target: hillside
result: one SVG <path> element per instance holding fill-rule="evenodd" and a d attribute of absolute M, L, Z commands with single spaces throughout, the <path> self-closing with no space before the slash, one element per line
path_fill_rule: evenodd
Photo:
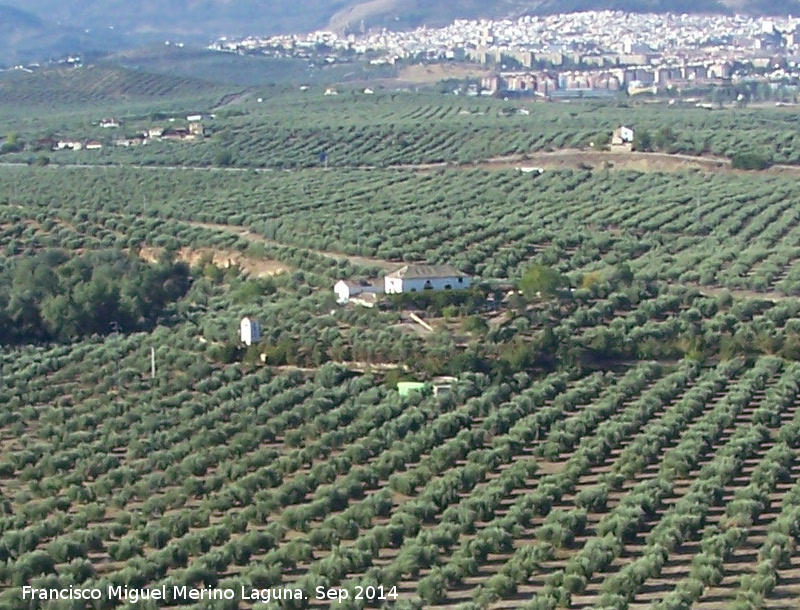
<path fill-rule="evenodd" d="M 797 610 L 800 593 L 800 306 L 800 184 L 795 176 L 755 172 L 637 171 L 604 164 L 533 172 L 473 166 L 500 145 L 563 147 L 565 128 L 583 142 L 604 125 L 678 122 L 687 139 L 735 148 L 756 135 L 800 156 L 795 112 L 603 107 L 593 104 L 541 104 L 529 115 L 499 116 L 504 100 L 394 93 L 326 98 L 311 91 L 304 101 L 242 105 L 250 114 L 217 115 L 210 142 L 149 144 L 130 148 L 160 165 L 116 164 L 117 151 L 54 151 L 32 166 L 0 166 L 0 610 L 86 608 L 362 608 L 352 599 L 370 589 L 374 608 L 488 610 L 583 608 L 618 610 Z M 380 298 L 379 308 L 339 302 L 332 288 L 342 278 L 361 283 L 405 262 L 431 275 L 448 266 L 470 287 L 406 292 L 409 273 L 399 274 L 403 293 Z M 312 162 L 289 171 L 247 171 L 222 164 L 214 171 L 172 169 L 199 150 L 211 161 L 227 142 L 236 161 L 253 162 L 257 152 Z M 30 602 L 29 590 L 106 593 L 96 605 Z M 428 158 L 450 150 L 459 167 L 376 167 L 368 159 Z M 244 317 L 265 329 L 259 340 L 239 341 Z M 272 591 L 300 591 L 292 598 L 261 604 Z M 164 604 L 130 601 L 164 589 Z M 317 166 L 321 148 L 331 154 L 328 172 Z M 197 600 L 202 591 L 221 592 L 215 599 Z"/>
<path fill-rule="evenodd" d="M 414 27 L 422 24 L 439 25 L 451 22 L 454 18 L 500 17 L 610 9 L 637 12 L 676 12 L 680 13 L 717 12 L 736 12 L 752 14 L 797 14 L 800 10 L 800 1 L 792 0 L 665 0 L 507 0 L 490 3 L 473 0 L 462 0 L 456 3 L 442 3 L 435 0 L 368 0 L 363 2 L 353 2 L 343 9 L 333 14 L 328 23 L 333 30 L 348 27 L 358 28 L 361 24 L 397 27 Z"/>
<path fill-rule="evenodd" d="M 183 77 L 159 75 L 133 70 L 89 66 L 81 68 L 65 68 L 44 70 L 31 74 L 20 72 L 8 73 L 0 77 L 0 106 L 8 111 L 58 107 L 59 109 L 101 107 L 112 104 L 116 107 L 146 102 L 165 108 L 173 101 L 192 99 L 199 104 L 219 99 L 231 91 L 227 88 L 202 80 Z"/>
<path fill-rule="evenodd" d="M 276 0 L 269 2 L 258 0 L 241 0 L 235 3 L 224 0 L 174 0 L 167 2 L 144 0 L 135 4 L 118 0 L 103 2 L 88 2 L 76 0 L 10 0 L 10 4 L 21 6 L 31 14 L 83 30 L 114 27 L 118 31 L 145 37 L 202 37 L 288 31 L 305 31 L 330 24 L 334 26 L 369 24 L 391 24 L 403 26 L 444 23 L 460 17 L 495 17 L 525 14 L 564 12 L 598 9 L 618 9 L 636 11 L 669 11 L 686 12 L 734 10 L 755 13 L 797 13 L 800 8 L 799 0 L 698 0 L 497 0 L 490 2 L 471 0 L 443 3 L 438 0 Z"/>
<path fill-rule="evenodd" d="M 24 58 L 28 49 L 33 46 L 38 47 L 39 51 L 46 54 L 48 48 L 60 38 L 63 43 L 65 37 L 69 37 L 71 33 L 66 28 L 60 31 L 56 28 L 52 27 L 33 13 L 5 5 L 0 3 L 0 42 L 2 42 L 2 51 L 0 51 L 0 59 L 9 63 L 15 62 Z"/>
<path fill-rule="evenodd" d="M 786 14 L 800 14 L 800 0 L 571 0 L 497 0 L 490 2 L 471 0 L 443 3 L 438 0 L 278 0 L 267 2 L 259 0 L 242 0 L 235 3 L 225 0 L 173 0 L 166 2 L 143 0 L 134 4 L 120 0 L 102 2 L 86 2 L 82 0 L 6 0 L 7 4 L 0 4 L 0 66 L 27 60 L 40 60 L 69 53 L 84 53 L 131 48 L 141 44 L 171 40 L 205 43 L 217 37 L 309 31 L 320 28 L 342 29 L 368 27 L 410 28 L 424 24 L 434 26 L 446 24 L 456 18 L 501 17 L 605 9 L 656 12 L 732 12 Z"/>
<path fill-rule="evenodd" d="M 455 4 L 446 4 L 431 0 L 368 0 L 364 2 L 355 2 L 333 15 L 328 24 L 333 30 L 348 27 L 358 28 L 363 20 L 365 26 L 413 27 L 423 24 L 436 26 L 451 22 L 456 18 L 501 17 L 605 9 L 618 9 L 643 12 L 701 12 L 725 12 L 727 8 L 715 0 L 569 0 L 565 2 L 560 0 L 507 0 L 490 4 L 476 0 L 463 0 Z"/>
<path fill-rule="evenodd" d="M 80 28 L 67 21 L 55 21 L 47 10 L 36 11 L 30 10 L 26 3 L 23 9 L 0 3 L 0 66 L 49 59 L 62 56 L 67 53 L 80 54 L 99 52 L 129 44 L 124 35 L 108 28 L 98 32 Z"/>
<path fill-rule="evenodd" d="M 214 52 L 196 45 L 188 44 L 182 47 L 174 45 L 156 44 L 111 54 L 98 63 L 105 66 L 117 66 L 154 74 L 205 80 L 215 83 L 248 86 L 267 84 L 325 84 L 381 77 L 389 77 L 395 75 L 392 66 L 372 66 L 364 62 L 351 64 L 342 63 L 330 65 L 321 63 L 311 67 L 308 61 L 295 58 L 277 58 Z"/>
<path fill-rule="evenodd" d="M 300 31 L 324 26 L 329 16 L 347 5 L 349 0 L 278 0 L 267 2 L 260 0 L 241 0 L 234 3 L 227 0 L 171 0 L 167 2 L 150 0 L 132 3 L 121 0 L 110 0 L 103 2 L 87 2 L 83 0 L 11 0 L 10 4 L 22 6 L 30 12 L 70 26 L 93 29 L 106 29 L 113 26 L 115 30 L 151 39 L 167 37 L 206 38 L 227 34 L 233 35 L 263 32 Z"/>

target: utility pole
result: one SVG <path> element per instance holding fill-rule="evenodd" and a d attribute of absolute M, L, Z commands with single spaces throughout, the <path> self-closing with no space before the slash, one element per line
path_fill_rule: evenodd
<path fill-rule="evenodd" d="M 155 351 L 154 347 L 151 347 L 151 380 L 155 378 L 156 372 L 155 355 Z"/>
<path fill-rule="evenodd" d="M 119 391 L 120 364 L 120 354 L 118 349 L 116 352 L 116 365 L 115 386 L 118 393 Z M 115 334 L 116 338 L 119 339 L 120 333 L 120 324 L 116 321 L 111 322 L 111 327 Z"/>

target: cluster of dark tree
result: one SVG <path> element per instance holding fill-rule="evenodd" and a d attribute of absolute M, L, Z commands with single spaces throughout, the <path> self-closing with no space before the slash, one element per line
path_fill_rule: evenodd
<path fill-rule="evenodd" d="M 413 309 L 423 310 L 435 317 L 446 315 L 464 315 L 486 309 L 488 291 L 477 285 L 465 290 L 429 290 L 389 295 L 386 300 L 390 309 L 399 311 Z"/>
<path fill-rule="evenodd" d="M 671 153 L 678 152 L 678 147 L 674 146 L 678 139 L 678 134 L 673 131 L 670 126 L 664 126 L 653 134 L 646 130 L 640 129 L 636 131 L 634 141 L 632 145 L 633 150 L 647 152 L 658 151 Z"/>
<path fill-rule="evenodd" d="M 731 158 L 731 164 L 734 169 L 751 170 L 763 170 L 768 168 L 773 164 L 770 158 L 756 152 L 741 152 L 734 154 Z"/>
<path fill-rule="evenodd" d="M 183 296 L 189 288 L 191 280 L 188 266 L 165 259 L 156 264 L 148 264 L 119 250 L 107 250 L 71 257 L 62 250 L 51 249 L 29 256 L 12 259 L 0 269 L 0 343 L 10 344 L 56 340 L 68 340 L 93 334 L 105 334 L 115 331 L 128 332 L 148 328 L 156 323 L 169 304 Z"/>
<path fill-rule="evenodd" d="M 25 146 L 24 141 L 20 140 L 19 136 L 15 133 L 9 133 L 0 145 L 0 154 L 19 152 L 23 150 Z"/>
<path fill-rule="evenodd" d="M 711 99 L 713 103 L 720 106 L 732 103 L 741 108 L 747 107 L 751 102 L 766 102 L 770 101 L 785 102 L 797 102 L 796 90 L 786 85 L 780 85 L 774 88 L 770 82 L 742 82 L 725 86 L 715 86 L 711 92 Z M 743 69 L 758 74 L 765 74 L 767 69 L 753 66 L 751 62 L 736 62 L 734 70 Z"/>
<path fill-rule="evenodd" d="M 789 333 L 779 334 L 766 331 L 760 331 L 744 326 L 739 332 L 727 330 L 723 332 L 694 329 L 673 336 L 657 338 L 650 336 L 643 336 L 634 340 L 610 329 L 601 329 L 589 341 L 578 343 L 572 347 L 572 354 L 586 365 L 636 359 L 680 359 L 684 357 L 700 361 L 713 360 L 729 360 L 735 358 L 744 358 L 749 361 L 760 356 L 777 355 L 788 360 L 800 361 L 800 335 Z"/>
<path fill-rule="evenodd" d="M 569 346 L 555 335 L 551 328 L 546 328 L 530 337 L 515 337 L 509 341 L 488 345 L 474 343 L 443 361 L 429 358 L 421 360 L 421 364 L 427 366 L 429 373 L 457 375 L 467 372 L 480 372 L 499 380 L 505 380 L 520 372 L 533 370 L 542 371 L 554 370 L 563 358 L 564 352 Z"/>

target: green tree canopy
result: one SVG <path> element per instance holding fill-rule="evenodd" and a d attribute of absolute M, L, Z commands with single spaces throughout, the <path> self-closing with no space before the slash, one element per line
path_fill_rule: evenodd
<path fill-rule="evenodd" d="M 540 264 L 536 264 L 528 268 L 520 281 L 519 287 L 527 299 L 532 299 L 538 297 L 551 297 L 556 295 L 559 289 L 567 285 L 567 279 L 557 270 Z"/>
<path fill-rule="evenodd" d="M 0 343 L 22 343 L 32 341 L 75 338 L 84 335 L 109 333 L 113 322 L 124 332 L 152 326 L 167 306 L 185 294 L 190 282 L 188 267 L 183 263 L 162 262 L 156 265 L 147 264 L 120 251 L 97 252 L 69 258 L 62 250 L 47 250 L 16 260 L 0 271 Z"/>

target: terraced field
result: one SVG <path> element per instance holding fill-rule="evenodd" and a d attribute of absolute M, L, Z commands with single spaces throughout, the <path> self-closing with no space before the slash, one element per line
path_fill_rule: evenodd
<path fill-rule="evenodd" d="M 735 610 L 796 608 L 799 595 L 800 356 L 798 186 L 788 177 L 562 170 L 533 175 L 510 170 L 310 169 L 287 172 L 158 171 L 131 167 L 0 167 L 0 610 L 85 608 L 75 599 L 41 603 L 23 598 L 23 587 L 167 588 L 168 599 L 137 604 L 146 608 L 410 608 Z M 331 288 L 338 279 L 372 279 L 407 262 L 454 265 L 475 279 L 471 291 L 384 301 L 374 309 L 338 304 Z M 159 315 L 133 317 L 145 295 L 112 275 L 120 261 L 164 280 L 147 285 L 176 296 L 160 300 Z M 107 328 L 71 328 L 63 310 L 89 321 L 115 311 L 133 318 Z M 233 600 L 178 600 L 173 586 L 237 592 Z M 397 380 L 436 381 L 447 375 L 450 391 L 398 394 Z M 243 315 L 261 321 L 262 339 L 250 348 L 239 344 L 237 330 Z M 259 603 L 241 591 L 302 590 L 303 598 Z M 171 277 L 157 274 L 188 261 L 190 286 L 169 292 Z M 317 588 L 342 588 L 350 597 L 336 603 L 316 597 Z M 386 599 L 354 600 L 358 588 L 372 587 Z M 91 608 L 123 608 L 124 601 L 106 595 Z M 425 106 L 410 115 L 423 122 L 439 117 Z M 430 327 L 421 333 L 409 320 L 412 312 Z M 530 284 L 540 276 L 555 278 L 550 286 Z M 81 303 L 99 303 L 93 315 Z"/>
<path fill-rule="evenodd" d="M 600 167 L 620 161 L 615 155 L 597 160 L 600 144 L 621 124 L 633 124 L 640 133 L 649 133 L 654 144 L 652 167 L 659 170 L 663 156 L 701 157 L 700 167 L 726 166 L 738 153 L 754 154 L 768 164 L 799 166 L 800 148 L 795 141 L 795 113 L 785 108 L 708 110 L 626 100 L 553 104 L 528 100 L 504 100 L 376 89 L 375 95 L 364 95 L 361 88 L 343 86 L 338 96 L 324 96 L 325 73 L 299 73 L 309 79 L 304 87 L 227 85 L 175 75 L 153 74 L 145 70 L 87 66 L 76 71 L 13 75 L 0 78 L 0 105 L 13 121 L 0 121 L 3 131 L 19 131 L 33 142 L 57 132 L 65 137 L 102 139 L 108 145 L 102 154 L 86 150 L 55 155 L 59 163 L 139 164 L 157 167 L 167 165 L 213 167 L 219 150 L 231 152 L 230 164 L 242 168 L 294 169 L 320 167 L 320 153 L 325 151 L 329 167 L 388 167 L 446 163 L 461 166 L 492 159 L 510 158 L 524 162 L 526 157 L 557 151 L 583 151 L 588 153 L 582 163 Z M 200 146 L 187 146 L 111 147 L 116 134 L 86 128 L 104 117 L 100 112 L 123 119 L 130 134 L 153 126 L 151 116 L 160 113 L 177 119 L 200 112 L 216 115 L 207 124 L 208 140 Z M 25 114 L 24 107 L 43 110 Z M 648 167 L 648 159 L 641 159 L 642 170 Z M 344 67 L 352 77 L 355 68 Z"/>
<path fill-rule="evenodd" d="M 800 194 L 792 177 L 699 176 L 695 173 L 594 172 L 575 170 L 549 171 L 537 177 L 515 171 L 453 170 L 436 172 L 348 170 L 289 173 L 163 172 L 131 168 L 41 168 L 35 183 L 21 179 L 30 175 L 28 168 L 8 168 L 8 181 L 0 181 L 0 193 L 19 207 L 11 208 L 16 218 L 43 221 L 51 201 L 59 201 L 64 222 L 74 219 L 87 195 L 92 198 L 92 220 L 81 231 L 99 235 L 107 246 L 119 241 L 132 248 L 148 240 L 162 245 L 171 235 L 150 234 L 160 218 L 217 227 L 228 243 L 268 240 L 274 244 L 324 252 L 397 265 L 405 261 L 455 264 L 462 270 L 485 279 L 516 279 L 532 258 L 568 273 L 593 274 L 625 262 L 638 277 L 680 285 L 730 290 L 773 299 L 800 293 L 800 226 L 794 201 Z M 73 244 L 66 227 L 60 238 Z M 200 230 L 183 224 L 179 233 Z M 113 233 L 123 226 L 125 239 Z"/>
<path fill-rule="evenodd" d="M 4 358 L 3 496 L 10 510 L 2 545 L 10 560 L 4 572 L 8 585 L 52 581 L 47 573 L 85 584 L 124 583 L 271 587 L 290 583 L 308 591 L 325 582 L 395 585 L 402 605 L 420 596 L 427 604 L 449 606 L 466 603 L 499 608 L 538 607 L 571 597 L 572 607 L 641 607 L 682 594 L 701 608 L 730 607 L 739 597 L 760 594 L 774 607 L 791 608 L 791 550 L 779 553 L 797 527 L 795 508 L 797 366 L 766 357 L 750 367 L 735 361 L 704 369 L 688 362 L 667 368 L 645 362 L 624 372 L 587 375 L 572 379 L 559 373 L 480 394 L 467 380 L 449 401 L 433 397 L 401 400 L 366 377 L 347 381 L 256 371 L 219 370 L 200 380 L 174 372 L 169 384 L 151 385 L 134 370 L 147 348 L 139 336 L 123 342 L 124 395 L 112 391 L 113 365 L 100 342 L 69 353 L 63 347 L 26 354 L 26 361 L 51 380 L 46 388 Z M 184 365 L 201 366 L 201 360 L 183 353 Z M 2 594 L 5 604 L 16 603 L 13 587 Z M 95 397 L 102 387 L 111 392 L 107 401 Z M 74 373 L 91 362 L 95 374 Z"/>

